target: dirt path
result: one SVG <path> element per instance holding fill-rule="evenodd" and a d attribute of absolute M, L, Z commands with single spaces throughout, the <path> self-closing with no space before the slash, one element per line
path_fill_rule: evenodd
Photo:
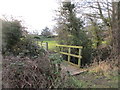
<path fill-rule="evenodd" d="M 113 76 L 111 77 L 107 76 L 109 77 L 102 75 L 91 72 L 88 71 L 83 69 L 77 68 L 76 67 L 66 63 L 62 63 L 61 65 L 62 69 L 62 73 L 67 74 L 65 73 L 69 74 L 68 73 L 74 78 L 77 80 L 77 84 L 80 83 L 81 83 L 81 88 L 118 88 L 118 76 Z M 69 82 L 68 83 L 69 85 Z"/>
<path fill-rule="evenodd" d="M 85 87 L 90 88 L 90 87 L 97 88 L 118 88 L 118 80 L 117 76 L 113 77 L 109 77 L 109 78 L 103 75 L 99 75 L 98 73 L 98 75 L 93 73 L 86 72 L 79 75 L 74 76 L 76 77 L 76 79 L 80 80 L 80 82 L 84 83 L 83 87 L 84 87 L 87 88 Z"/>

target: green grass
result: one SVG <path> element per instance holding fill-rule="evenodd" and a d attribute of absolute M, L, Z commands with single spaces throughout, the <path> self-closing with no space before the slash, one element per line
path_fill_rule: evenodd
<path fill-rule="evenodd" d="M 48 50 L 50 51 L 54 51 L 56 47 L 57 41 L 56 42 L 55 38 L 44 38 L 43 41 L 43 43 L 48 42 Z M 39 43 L 40 45 L 40 42 Z"/>
<path fill-rule="evenodd" d="M 68 77 L 67 81 L 64 82 L 64 85 L 63 83 L 61 87 L 64 88 L 81 88 L 82 87 L 82 83 L 74 77 L 73 76 L 69 76 L 71 77 Z"/>
<path fill-rule="evenodd" d="M 79 75 L 75 76 L 71 76 L 67 77 L 67 79 L 61 87 L 65 88 L 69 88 L 67 87 L 72 88 L 118 88 L 118 80 L 120 79 L 120 75 L 115 74 L 113 77 L 112 74 L 109 78 L 103 75 L 100 75 L 93 72 L 84 72 L 86 73 L 82 73 Z"/>
<path fill-rule="evenodd" d="M 48 42 L 48 50 L 53 51 L 55 50 L 57 42 L 54 40 L 50 40 L 52 41 L 42 41 L 44 42 Z"/>

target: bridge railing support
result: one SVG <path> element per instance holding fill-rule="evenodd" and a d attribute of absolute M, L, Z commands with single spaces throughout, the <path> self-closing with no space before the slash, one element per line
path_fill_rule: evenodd
<path fill-rule="evenodd" d="M 71 56 L 74 57 L 78 58 L 78 62 L 77 66 L 79 66 L 80 68 L 81 62 L 81 57 L 82 59 L 81 53 L 81 49 L 84 47 L 80 46 L 76 46 L 62 45 L 57 45 L 55 46 L 60 48 L 60 50 L 58 52 L 61 54 L 69 56 L 68 57 L 67 61 L 72 64 L 75 65 L 77 64 L 73 64 L 72 62 L 70 62 L 71 57 L 70 59 Z M 79 49 L 78 53 L 80 53 L 78 55 L 72 54 L 71 53 L 71 48 L 78 48 Z M 68 48 L 68 53 L 67 53 L 63 51 L 63 48 Z"/>

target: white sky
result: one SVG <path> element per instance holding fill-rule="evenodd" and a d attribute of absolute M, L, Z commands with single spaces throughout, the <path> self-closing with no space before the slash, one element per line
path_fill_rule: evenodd
<path fill-rule="evenodd" d="M 58 7 L 58 5 L 57 0 L 0 0 L 0 17 L 1 19 L 2 15 L 5 15 L 10 17 L 12 15 L 14 17 L 19 19 L 19 18 L 23 20 L 25 25 L 26 26 L 27 26 L 29 32 L 32 32 L 36 30 L 40 33 L 40 30 L 46 27 L 47 26 L 52 29 L 53 25 L 54 27 L 55 22 L 53 21 L 55 14 L 54 9 L 55 11 Z"/>
<path fill-rule="evenodd" d="M 57 10 L 58 6 L 58 2 L 64 1 L 65 0 L 0 0 L 0 18 L 2 18 L 2 15 L 5 15 L 9 17 L 12 16 L 15 18 L 22 20 L 24 22 L 24 26 L 28 28 L 27 30 L 30 32 L 33 32 L 34 31 L 39 33 L 40 35 L 42 28 L 43 30 L 46 26 L 50 28 L 51 30 L 55 24 L 55 20 L 54 22 L 53 20 L 55 16 L 56 15 L 54 10 Z M 84 1 L 82 0 L 72 0 L 77 2 L 80 1 Z M 71 0 L 67 0 L 65 1 L 70 1 Z"/>

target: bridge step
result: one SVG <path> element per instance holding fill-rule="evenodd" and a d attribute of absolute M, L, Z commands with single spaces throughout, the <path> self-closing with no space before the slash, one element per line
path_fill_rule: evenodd
<path fill-rule="evenodd" d="M 80 67 L 77 67 L 66 62 L 63 62 L 61 65 L 62 71 L 63 71 L 70 74 L 71 75 L 77 75 L 84 72 L 88 71 L 89 70 L 78 68 Z"/>

